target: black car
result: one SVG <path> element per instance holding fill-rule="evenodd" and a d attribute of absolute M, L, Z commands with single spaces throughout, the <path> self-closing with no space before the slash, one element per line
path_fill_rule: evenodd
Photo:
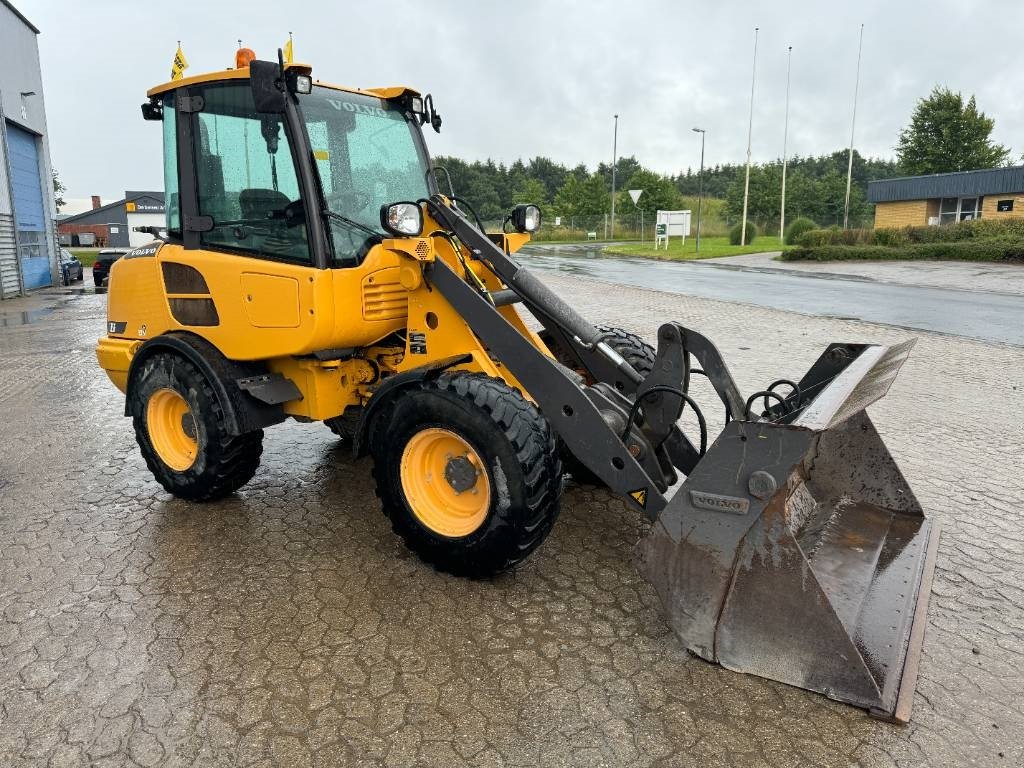
<path fill-rule="evenodd" d="M 96 260 L 93 265 L 93 271 L 94 285 L 98 287 L 102 286 L 109 276 L 110 269 L 114 262 L 118 260 L 130 250 L 128 249 L 104 249 L 99 251 Z"/>
<path fill-rule="evenodd" d="M 82 281 L 84 276 L 84 269 L 80 261 L 66 249 L 60 249 L 60 262 L 62 285 L 69 285 L 73 282 Z"/>

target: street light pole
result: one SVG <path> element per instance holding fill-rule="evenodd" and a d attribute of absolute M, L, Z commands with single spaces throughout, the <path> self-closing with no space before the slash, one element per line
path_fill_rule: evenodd
<path fill-rule="evenodd" d="M 748 131 L 748 137 L 747 156 L 745 180 L 741 232 L 741 245 L 746 245 L 746 229 L 749 193 L 749 186 L 751 163 L 752 124 L 754 97 L 754 91 L 756 79 L 756 63 L 758 36 L 759 28 L 755 28 L 755 35 L 753 56 L 752 75 Z"/>
<path fill-rule="evenodd" d="M 789 46 L 788 50 L 786 95 L 784 129 L 783 158 L 780 218 L 780 243 L 784 242 L 785 212 L 786 181 L 788 158 L 787 152 L 788 130 L 788 119 L 790 95 L 791 54 L 793 46 Z"/>
<path fill-rule="evenodd" d="M 612 170 L 612 184 L 611 207 L 611 239 L 614 239 L 615 215 L 616 172 L 617 160 L 617 130 L 618 114 L 614 114 L 614 121 L 613 147 Z"/>
<path fill-rule="evenodd" d="M 701 134 L 701 153 L 699 177 L 699 192 L 698 199 L 697 228 L 695 252 L 699 253 L 701 226 L 701 218 L 703 190 L 704 150 L 705 148 L 705 129 L 695 127 L 691 130 Z"/>
<path fill-rule="evenodd" d="M 849 212 L 852 177 L 852 171 L 854 144 L 854 137 L 860 72 L 864 25 L 861 23 L 859 42 L 856 73 L 852 115 L 851 122 L 851 138 L 848 159 L 848 174 L 846 188 L 846 193 L 844 207 L 844 229 L 847 229 L 849 224 Z"/>

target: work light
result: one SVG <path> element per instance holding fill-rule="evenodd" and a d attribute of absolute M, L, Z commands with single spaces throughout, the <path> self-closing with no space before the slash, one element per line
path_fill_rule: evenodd
<path fill-rule="evenodd" d="M 421 233 L 423 224 L 422 213 L 419 205 L 413 202 L 399 202 L 381 206 L 380 218 L 382 226 L 391 233 L 402 236 L 415 236 Z"/>
<path fill-rule="evenodd" d="M 310 75 L 300 74 L 295 77 L 295 92 L 299 94 L 310 94 L 312 90 L 312 79 Z"/>
<path fill-rule="evenodd" d="M 516 206 L 511 213 L 509 218 L 515 230 L 522 233 L 532 233 L 538 230 L 541 222 L 541 213 L 538 206 L 530 204 L 522 204 Z"/>

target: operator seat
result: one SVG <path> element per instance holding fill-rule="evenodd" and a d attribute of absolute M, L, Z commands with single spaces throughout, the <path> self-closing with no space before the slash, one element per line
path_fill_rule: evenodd
<path fill-rule="evenodd" d="M 260 238 L 262 242 L 254 243 L 261 252 L 276 254 L 292 258 L 308 259 L 308 248 L 305 237 L 305 227 L 288 227 L 288 222 L 284 217 L 285 209 L 291 202 L 285 194 L 277 190 L 262 188 L 245 188 L 239 194 L 239 201 L 242 218 L 253 223 L 255 238 Z"/>

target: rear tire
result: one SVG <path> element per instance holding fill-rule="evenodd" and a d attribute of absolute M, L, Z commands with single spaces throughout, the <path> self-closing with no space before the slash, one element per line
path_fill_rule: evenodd
<path fill-rule="evenodd" d="M 258 430 L 234 437 L 226 431 L 223 407 L 205 376 L 190 362 L 175 354 L 159 353 L 143 361 L 141 370 L 133 376 L 128 393 L 129 408 L 142 455 L 154 477 L 169 493 L 182 498 L 198 501 L 214 500 L 231 494 L 250 480 L 258 468 L 262 451 L 263 430 Z"/>
<path fill-rule="evenodd" d="M 558 515 L 561 490 L 561 466 L 551 426 L 522 395 L 502 382 L 482 374 L 452 373 L 428 380 L 397 395 L 370 424 L 369 445 L 378 495 L 395 531 L 418 557 L 442 571 L 466 577 L 487 577 L 514 567 L 542 544 Z"/>

